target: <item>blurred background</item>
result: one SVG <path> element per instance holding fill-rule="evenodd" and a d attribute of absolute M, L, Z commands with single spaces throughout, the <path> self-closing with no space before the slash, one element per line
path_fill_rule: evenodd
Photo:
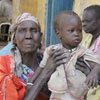
<path fill-rule="evenodd" d="M 0 5 L 1 9 L 0 14 L 0 46 L 1 48 L 5 45 L 10 41 L 11 34 L 9 32 L 9 28 L 10 26 L 14 21 L 18 15 L 24 12 L 28 12 L 31 13 L 38 18 L 41 25 L 41 27 L 43 34 L 42 44 L 46 47 L 52 44 L 55 44 L 61 41 L 56 37 L 54 33 L 53 24 L 54 16 L 59 12 L 63 10 L 73 10 L 77 13 L 78 13 L 81 18 L 81 16 L 84 8 L 85 8 L 90 5 L 95 4 L 100 4 L 100 0 L 0 0 Z M 85 43 L 82 44 L 86 46 L 87 48 L 89 43 L 90 42 L 92 37 L 91 35 L 90 35 L 86 35 L 83 31 L 83 41 L 88 43 L 85 45 Z"/>

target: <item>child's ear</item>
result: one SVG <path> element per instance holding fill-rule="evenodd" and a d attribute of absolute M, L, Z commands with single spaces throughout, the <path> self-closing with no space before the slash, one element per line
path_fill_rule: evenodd
<path fill-rule="evenodd" d="M 60 30 L 56 29 L 55 32 L 56 32 L 56 36 L 60 39 L 61 39 L 61 34 Z"/>

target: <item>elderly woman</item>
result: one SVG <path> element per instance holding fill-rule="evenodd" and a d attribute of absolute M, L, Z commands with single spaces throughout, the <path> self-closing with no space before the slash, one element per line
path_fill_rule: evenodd
<path fill-rule="evenodd" d="M 63 51 L 62 52 L 58 50 L 53 52 L 48 60 L 45 68 L 43 69 L 39 67 L 39 64 L 41 60 L 42 59 L 40 54 L 38 52 L 39 46 L 40 48 L 41 40 L 42 36 L 41 29 L 40 25 L 36 17 L 28 13 L 24 13 L 19 16 L 11 27 L 10 30 L 12 34 L 12 45 L 13 45 L 11 50 L 12 52 L 13 53 L 8 55 L 2 56 L 0 56 L 0 100 L 35 100 L 38 94 L 39 94 L 37 100 L 48 100 L 48 96 L 42 91 L 41 93 L 40 91 L 41 89 L 54 71 L 58 65 L 64 63 L 63 61 L 59 61 L 59 60 L 64 58 Z M 61 55 L 63 56 L 58 56 Z M 36 74 L 36 78 L 35 76 Z"/>

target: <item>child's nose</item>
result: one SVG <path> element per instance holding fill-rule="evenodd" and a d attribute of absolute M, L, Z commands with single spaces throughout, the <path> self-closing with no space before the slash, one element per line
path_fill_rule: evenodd
<path fill-rule="evenodd" d="M 79 32 L 77 31 L 75 31 L 74 34 L 75 36 L 79 36 Z"/>

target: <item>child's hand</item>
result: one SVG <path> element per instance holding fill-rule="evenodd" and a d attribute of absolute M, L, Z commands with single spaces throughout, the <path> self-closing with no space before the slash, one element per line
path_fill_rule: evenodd
<path fill-rule="evenodd" d="M 92 87 L 97 87 L 98 83 L 98 74 L 94 69 L 93 72 L 92 70 L 88 76 L 87 75 L 86 83 L 90 89 L 91 86 Z"/>

